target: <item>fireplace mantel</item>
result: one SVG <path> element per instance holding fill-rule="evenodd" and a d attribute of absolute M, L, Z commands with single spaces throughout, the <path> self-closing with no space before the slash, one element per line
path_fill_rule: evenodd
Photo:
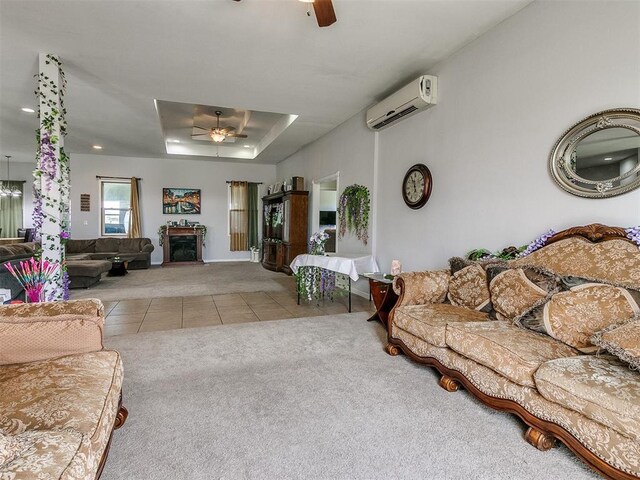
<path fill-rule="evenodd" d="M 203 233 L 201 229 L 190 227 L 167 227 L 163 236 L 163 261 L 162 266 L 168 266 L 198 264 L 203 264 L 202 255 Z"/>

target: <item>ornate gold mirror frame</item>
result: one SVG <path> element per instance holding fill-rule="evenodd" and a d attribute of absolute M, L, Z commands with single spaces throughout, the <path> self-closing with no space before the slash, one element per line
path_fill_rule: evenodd
<path fill-rule="evenodd" d="M 577 123 L 565 132 L 556 143 L 549 156 L 549 167 L 552 177 L 561 188 L 574 195 L 589 198 L 606 198 L 623 194 L 640 187 L 640 109 L 611 109 L 594 114 Z"/>

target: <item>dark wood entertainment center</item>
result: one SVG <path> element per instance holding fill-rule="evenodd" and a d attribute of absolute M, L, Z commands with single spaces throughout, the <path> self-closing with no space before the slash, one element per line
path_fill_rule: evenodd
<path fill-rule="evenodd" d="M 289 265 L 297 255 L 307 253 L 308 247 L 308 191 L 287 191 L 268 195 L 263 197 L 263 219 L 262 264 L 264 268 L 275 271 L 281 271 L 290 275 L 292 272 Z"/>

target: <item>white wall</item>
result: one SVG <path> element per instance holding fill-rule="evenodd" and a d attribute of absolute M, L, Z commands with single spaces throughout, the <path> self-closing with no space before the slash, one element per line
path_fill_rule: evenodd
<path fill-rule="evenodd" d="M 151 239 L 156 247 L 152 255 L 152 263 L 162 263 L 162 251 L 158 244 L 157 229 L 168 220 L 177 220 L 184 218 L 204 224 L 208 229 L 203 256 L 204 261 L 234 260 L 249 259 L 249 252 L 229 252 L 228 227 L 227 180 L 242 180 L 252 182 L 262 182 L 267 185 L 275 181 L 275 165 L 235 164 L 231 162 L 217 162 L 209 160 L 176 160 L 141 158 L 110 157 L 103 155 L 75 155 L 71 154 L 71 198 L 72 202 L 71 235 L 75 240 L 100 237 L 99 183 L 95 175 L 129 177 L 134 176 L 142 178 L 140 184 L 142 223 L 143 236 Z M 202 213 L 198 215 L 162 215 L 162 191 L 163 187 L 201 188 Z M 91 212 L 80 212 L 80 193 L 89 193 L 91 197 Z"/>
<path fill-rule="evenodd" d="M 594 222 L 623 226 L 640 225 L 640 190 L 610 199 L 592 200 L 572 196 L 555 185 L 546 168 L 549 152 L 560 135 L 571 125 L 590 114 L 608 108 L 640 106 L 640 2 L 608 1 L 536 1 L 436 66 L 423 72 L 439 76 L 439 104 L 376 135 L 365 130 L 362 112 L 278 166 L 278 172 L 292 172 L 294 165 L 308 177 L 319 177 L 341 169 L 339 192 L 351 182 L 372 186 L 374 170 L 376 179 L 373 202 L 375 224 L 374 252 L 382 269 L 387 270 L 392 259 L 401 259 L 405 270 L 445 267 L 448 258 L 480 246 L 494 250 L 513 244 L 521 246 L 547 230 Z M 408 209 L 402 200 L 400 186 L 406 170 L 415 163 L 426 163 L 433 175 L 433 192 L 426 206 L 416 211 Z M 609 31 L 615 25 L 615 35 L 596 33 Z"/>
<path fill-rule="evenodd" d="M 305 180 L 305 189 L 311 190 L 313 180 L 319 180 L 339 171 L 338 188 L 338 196 L 343 192 L 344 188 L 355 183 L 368 187 L 372 192 L 374 181 L 374 176 L 372 159 L 374 154 L 374 137 L 365 125 L 364 114 L 358 114 L 345 122 L 328 134 L 296 153 L 277 165 L 277 176 L 281 179 L 296 176 L 303 176 Z M 353 235 L 348 234 L 343 238 L 337 240 L 337 248 L 339 253 L 371 253 L 371 242 L 366 246 Z M 310 203 L 309 212 L 314 211 L 313 199 L 310 195 Z M 309 228 L 311 234 L 311 216 L 310 212 L 309 219 Z M 370 235 L 373 230 L 370 225 Z"/>

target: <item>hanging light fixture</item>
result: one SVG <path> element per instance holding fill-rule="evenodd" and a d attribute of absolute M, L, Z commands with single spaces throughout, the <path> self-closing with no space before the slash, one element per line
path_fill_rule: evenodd
<path fill-rule="evenodd" d="M 2 188 L 0 192 L 0 196 L 7 196 L 20 197 L 22 194 L 21 190 L 16 187 L 9 188 L 8 186 Z M 7 162 L 7 182 L 10 182 L 10 161 L 11 155 L 5 155 Z"/>

